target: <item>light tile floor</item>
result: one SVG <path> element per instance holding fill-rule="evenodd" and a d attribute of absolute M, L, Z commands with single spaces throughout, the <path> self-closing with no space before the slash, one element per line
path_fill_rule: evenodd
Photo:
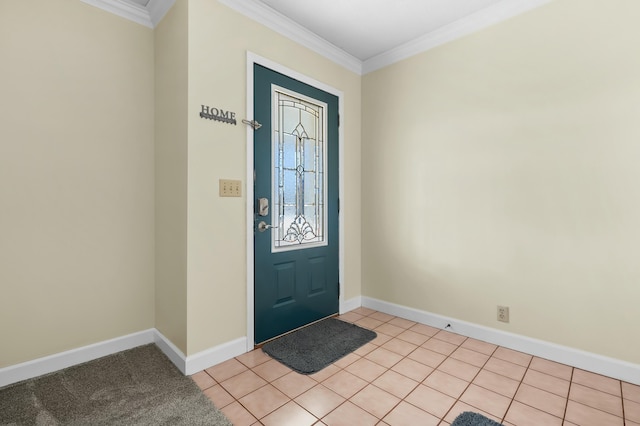
<path fill-rule="evenodd" d="M 337 318 L 377 331 L 376 339 L 316 374 L 307 376 L 296 373 L 268 356 L 258 349 L 192 375 L 193 380 L 236 426 L 251 425 L 303 426 L 308 425 L 448 425 L 462 411 L 475 411 L 506 425 L 521 426 L 535 425 L 596 426 L 640 426 L 640 387 L 512 350 L 368 309 L 360 307 Z"/>

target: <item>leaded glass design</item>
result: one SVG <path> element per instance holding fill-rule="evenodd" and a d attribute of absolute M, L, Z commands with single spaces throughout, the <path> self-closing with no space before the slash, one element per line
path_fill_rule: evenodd
<path fill-rule="evenodd" d="M 324 138 L 326 133 L 326 105 L 274 86 L 273 91 L 274 108 L 273 139 L 273 210 L 278 227 L 272 230 L 273 242 L 273 250 L 277 251 L 326 245 L 325 236 L 326 223 L 325 206 L 326 193 L 325 168 L 326 147 Z"/>

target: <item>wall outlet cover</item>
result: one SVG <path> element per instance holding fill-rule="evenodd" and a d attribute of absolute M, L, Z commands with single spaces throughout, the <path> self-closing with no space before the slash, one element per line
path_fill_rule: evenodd
<path fill-rule="evenodd" d="M 509 323 L 509 307 L 505 306 L 498 306 L 497 309 L 497 320 L 501 322 Z"/>

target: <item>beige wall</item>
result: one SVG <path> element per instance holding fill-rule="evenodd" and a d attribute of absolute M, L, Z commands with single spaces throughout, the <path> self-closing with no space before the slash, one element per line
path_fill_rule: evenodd
<path fill-rule="evenodd" d="M 0 184 L 0 309 L 1 367 L 156 326 L 189 356 L 246 334 L 246 198 L 219 198 L 219 178 L 241 179 L 246 194 L 246 129 L 198 118 L 201 103 L 226 109 L 243 119 L 246 109 L 246 50 L 253 52 L 345 92 L 344 134 L 345 298 L 368 296 L 637 363 L 640 359 L 640 344 L 631 339 L 640 316 L 633 303 L 640 298 L 636 217 L 640 217 L 639 154 L 640 59 L 634 42 L 640 35 L 633 19 L 640 11 L 636 1 L 559 0 L 526 14 L 361 78 L 213 0 L 178 0 L 155 32 L 80 2 L 62 0 L 0 1 Z M 494 321 L 496 304 L 511 306 L 511 324 Z"/>
<path fill-rule="evenodd" d="M 635 1 L 561 0 L 363 77 L 363 216 L 363 295 L 636 363 L 640 362 L 640 341 L 635 338 L 640 320 L 640 263 L 638 259 L 640 235 L 640 168 L 637 163 L 640 156 L 640 56 L 638 52 L 640 3 Z M 497 304 L 511 307 L 510 325 L 496 322 Z"/>
<path fill-rule="evenodd" d="M 239 119 L 246 115 L 246 53 L 248 49 L 343 91 L 345 103 L 345 196 L 342 203 L 345 220 L 345 299 L 361 294 L 360 207 L 360 77 L 212 0 L 178 0 L 154 31 L 78 1 L 54 0 L 24 1 L 14 0 L 0 2 L 1 93 L 0 114 L 0 199 L 2 203 L 0 226 L 0 282 L 3 296 L 0 300 L 1 367 L 120 336 L 155 326 L 186 354 L 192 354 L 246 335 L 246 198 L 218 198 L 218 178 L 242 179 L 246 195 L 246 145 L 244 125 L 231 126 L 198 118 L 201 103 L 236 111 Z"/>
<path fill-rule="evenodd" d="M 154 327 L 154 263 L 153 66 L 153 34 L 151 30 L 77 1 L 59 0 L 1 0 L 0 8 L 0 368 L 6 366 Z"/>
<path fill-rule="evenodd" d="M 156 213 L 155 246 L 156 266 L 155 308 L 156 328 L 185 354 L 187 346 L 187 148 L 188 129 L 187 118 L 188 62 L 188 2 L 178 0 L 154 31 L 155 41 L 155 193 Z"/>
<path fill-rule="evenodd" d="M 246 54 L 248 50 L 343 91 L 345 104 L 344 130 L 345 136 L 345 196 L 343 202 L 345 218 L 345 298 L 351 298 L 360 295 L 361 275 L 360 231 L 360 122 L 361 77 L 308 50 L 215 1 L 205 0 L 189 0 L 189 62 L 188 235 L 188 353 L 192 354 L 246 335 L 246 198 L 219 198 L 217 181 L 222 178 L 243 180 L 243 193 L 246 194 L 246 128 L 241 124 L 236 126 L 202 119 L 198 116 L 202 104 L 236 112 L 238 119 L 244 118 L 246 109 Z"/>

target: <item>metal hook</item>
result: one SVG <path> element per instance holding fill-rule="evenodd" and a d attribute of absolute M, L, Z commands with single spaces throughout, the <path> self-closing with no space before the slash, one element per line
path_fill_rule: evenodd
<path fill-rule="evenodd" d="M 242 119 L 242 122 L 250 126 L 255 130 L 257 130 L 262 127 L 262 124 L 258 123 L 257 121 L 253 120 Z"/>

